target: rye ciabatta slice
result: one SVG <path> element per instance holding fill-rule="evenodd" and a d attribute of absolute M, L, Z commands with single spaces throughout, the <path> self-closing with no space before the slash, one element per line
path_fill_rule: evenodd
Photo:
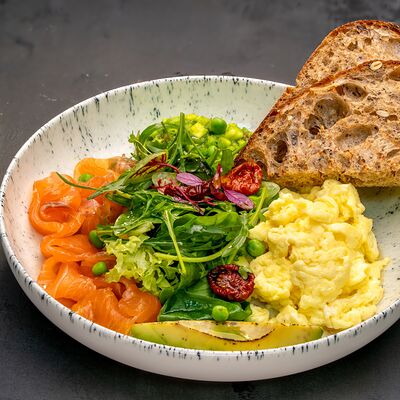
<path fill-rule="evenodd" d="M 358 20 L 341 25 L 329 33 L 311 55 L 306 62 L 298 74 L 296 80 L 296 86 L 287 88 L 275 105 L 276 109 L 280 107 L 282 103 L 306 87 L 312 86 L 315 83 L 331 75 L 343 70 L 349 69 L 369 60 L 379 59 L 382 60 L 400 60 L 400 27 L 393 23 L 376 20 Z"/>
<path fill-rule="evenodd" d="M 333 178 L 345 183 L 350 182 L 358 186 L 400 186 L 400 61 L 380 61 L 376 60 L 364 63 L 349 70 L 343 71 L 322 81 L 310 88 L 305 89 L 285 102 L 279 109 L 267 116 L 252 136 L 249 142 L 236 159 L 236 163 L 253 160 L 263 166 L 266 177 L 282 186 L 291 187 L 300 187 L 322 184 L 325 179 Z"/>

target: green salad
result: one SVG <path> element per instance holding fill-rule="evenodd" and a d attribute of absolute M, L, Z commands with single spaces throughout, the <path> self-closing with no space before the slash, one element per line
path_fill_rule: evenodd
<path fill-rule="evenodd" d="M 165 119 L 131 135 L 129 141 L 133 146 L 132 158 L 135 162 L 133 167 L 123 172 L 117 180 L 96 190 L 89 198 L 105 194 L 108 199 L 123 206 L 125 210 L 112 225 L 100 226 L 88 236 L 96 247 L 105 247 L 106 251 L 116 257 L 116 264 L 110 271 L 99 269 L 98 274 L 104 273 L 108 282 L 118 282 L 122 277 L 133 278 L 142 289 L 158 296 L 163 306 L 158 317 L 159 321 L 212 319 L 218 321 L 244 321 L 250 316 L 251 310 L 245 296 L 224 296 L 210 285 L 210 271 L 228 265 L 223 271 L 224 277 L 235 274 L 244 282 L 249 282 L 251 273 L 248 268 L 250 260 L 266 251 L 263 243 L 248 239 L 248 231 L 259 222 L 268 206 L 278 195 L 279 187 L 275 184 L 263 180 L 261 169 L 254 163 L 245 163 L 235 167 L 234 160 L 251 135 L 250 131 L 233 123 L 227 123 L 222 119 L 181 113 L 180 116 Z M 216 274 L 215 281 L 221 285 Z"/>

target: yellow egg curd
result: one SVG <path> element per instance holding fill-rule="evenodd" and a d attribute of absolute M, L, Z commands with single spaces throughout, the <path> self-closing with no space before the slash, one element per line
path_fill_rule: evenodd
<path fill-rule="evenodd" d="M 342 184 L 333 180 L 328 180 L 320 187 L 315 187 L 301 194 L 285 189 L 280 192 L 278 199 L 272 202 L 265 214 L 266 221 L 260 223 L 250 231 L 250 238 L 264 241 L 268 247 L 268 252 L 250 262 L 250 267 L 255 275 L 254 298 L 267 304 L 275 312 L 263 314 L 267 320 L 288 325 L 294 324 L 322 326 L 330 329 L 341 330 L 355 325 L 375 314 L 377 303 L 382 299 L 381 271 L 389 262 L 388 258 L 381 259 L 372 227 L 372 220 L 362 215 L 365 209 L 360 200 L 357 190 L 350 184 Z"/>

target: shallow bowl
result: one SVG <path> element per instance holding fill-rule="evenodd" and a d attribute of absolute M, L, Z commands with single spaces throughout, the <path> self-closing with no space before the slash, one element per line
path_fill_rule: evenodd
<path fill-rule="evenodd" d="M 255 380 L 287 375 L 317 367 L 349 354 L 373 340 L 400 318 L 400 247 L 396 247 L 400 241 L 400 189 L 372 189 L 360 191 L 368 216 L 374 218 L 374 229 L 383 254 L 393 260 L 384 273 L 384 297 L 375 316 L 350 329 L 306 344 L 261 351 L 235 352 L 200 351 L 169 347 L 131 338 L 102 327 L 72 312 L 47 294 L 36 282 L 42 261 L 39 249 L 40 236 L 29 225 L 27 214 L 33 181 L 44 177 L 52 171 L 70 173 L 77 162 L 87 156 L 102 158 L 131 152 L 127 139 L 130 133 L 142 129 L 155 121 L 184 112 L 223 117 L 254 130 L 286 87 L 282 84 L 259 80 L 233 77 L 198 76 L 164 79 L 127 86 L 95 96 L 65 111 L 40 128 L 25 144 L 13 159 L 5 175 L 0 192 L 0 234 L 5 253 L 13 273 L 25 293 L 40 311 L 62 330 L 91 349 L 133 367 L 166 375 L 200 380 L 229 381 Z"/>

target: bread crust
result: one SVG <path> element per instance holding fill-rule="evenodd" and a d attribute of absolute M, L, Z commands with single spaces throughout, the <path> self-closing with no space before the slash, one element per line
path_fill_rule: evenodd
<path fill-rule="evenodd" d="M 297 86 L 292 87 L 288 87 L 274 105 L 267 116 L 274 116 L 287 101 L 298 94 L 313 83 L 315 84 L 319 81 L 326 79 L 330 74 L 320 79 L 311 75 L 316 59 L 323 56 L 330 48 L 335 47 L 335 45 L 338 35 L 350 32 L 356 33 L 361 30 L 382 29 L 392 32 L 394 36 L 400 38 L 400 26 L 394 23 L 377 20 L 358 20 L 347 23 L 336 28 L 330 32 L 313 52 L 308 59 L 298 74 L 296 80 Z M 360 62 L 352 63 L 346 57 L 347 63 L 342 70 L 348 69 L 360 64 Z M 370 59 L 381 59 L 383 55 L 372 52 Z M 242 158 L 244 149 L 237 157 L 238 163 Z"/>
<path fill-rule="evenodd" d="M 322 58 L 324 54 L 329 54 L 329 51 L 335 52 L 335 47 L 338 43 L 337 39 L 339 35 L 352 33 L 358 36 L 362 31 L 383 30 L 389 32 L 400 39 L 400 27 L 395 23 L 376 20 L 358 20 L 347 23 L 336 28 L 329 33 L 309 57 L 296 77 L 296 85 L 302 87 L 310 86 L 316 82 L 337 71 L 329 71 L 325 76 L 313 74 L 313 67 L 317 71 L 321 71 L 321 67 L 316 60 Z M 398 59 L 392 55 L 386 57 L 383 50 L 378 46 L 371 49 L 371 54 L 355 64 L 352 59 L 342 57 L 341 62 L 345 62 L 347 66 L 340 68 L 341 69 L 350 68 L 354 66 L 370 59 Z M 354 50 L 348 50 L 346 55 L 351 55 Z M 358 58 L 363 56 L 357 50 Z"/>
<path fill-rule="evenodd" d="M 250 139 L 248 144 L 237 159 L 237 163 L 250 160 L 258 162 L 264 169 L 267 178 L 283 186 L 298 187 L 322 184 L 325 179 L 336 179 L 345 183 L 352 183 L 358 186 L 400 186 L 400 116 L 397 110 L 400 108 L 400 61 L 373 60 L 326 78 L 309 88 L 305 88 L 283 101 L 267 115 Z"/>

